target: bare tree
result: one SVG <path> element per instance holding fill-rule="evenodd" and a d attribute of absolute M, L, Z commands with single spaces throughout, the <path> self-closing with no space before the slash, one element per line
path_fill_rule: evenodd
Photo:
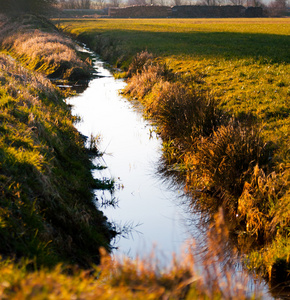
<path fill-rule="evenodd" d="M 111 0 L 110 3 L 111 6 L 115 7 L 119 7 L 121 3 L 121 0 Z"/>
<path fill-rule="evenodd" d="M 128 2 L 127 2 L 129 6 L 138 5 L 144 5 L 148 4 L 146 0 L 128 0 Z"/>
<path fill-rule="evenodd" d="M 95 5 L 93 6 L 100 8 L 104 8 L 105 6 L 106 0 L 96 0 L 95 3 Z"/>
<path fill-rule="evenodd" d="M 254 7 L 262 7 L 264 5 L 262 1 L 260 0 L 247 0 L 247 7 L 251 6 Z"/>
<path fill-rule="evenodd" d="M 200 5 L 213 6 L 217 6 L 223 4 L 224 0 L 203 0 L 199 2 Z"/>
<path fill-rule="evenodd" d="M 287 0 L 275 0 L 271 2 L 270 2 L 268 6 L 268 12 L 270 16 L 280 17 L 281 16 L 285 15 L 287 11 Z"/>
<path fill-rule="evenodd" d="M 91 0 L 82 0 L 81 1 L 80 0 L 81 4 L 82 7 L 80 8 L 86 9 L 90 9 L 91 7 Z"/>
<path fill-rule="evenodd" d="M 229 3 L 233 5 L 240 5 L 244 6 L 245 4 L 245 0 L 229 0 Z"/>
<path fill-rule="evenodd" d="M 61 8 L 66 9 L 90 9 L 91 7 L 91 0 L 59 0 L 59 4 Z"/>

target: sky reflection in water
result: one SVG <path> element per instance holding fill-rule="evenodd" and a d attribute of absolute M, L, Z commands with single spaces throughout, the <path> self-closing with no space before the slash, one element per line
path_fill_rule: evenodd
<path fill-rule="evenodd" d="M 102 151 L 106 153 L 101 160 L 95 162 L 109 167 L 102 171 L 94 171 L 94 177 L 99 178 L 106 177 L 115 179 L 119 186 L 125 187 L 117 189 L 114 195 L 119 201 L 117 208 L 108 207 L 104 211 L 109 220 L 121 225 L 131 225 L 135 228 L 127 238 L 116 239 L 116 244 L 119 253 L 128 255 L 134 258 L 137 254 L 141 256 L 149 254 L 154 244 L 162 255 L 170 259 L 172 252 L 178 253 L 183 243 L 188 236 L 184 210 L 179 205 L 181 201 L 180 197 L 184 197 L 183 192 L 179 190 L 169 188 L 163 181 L 157 173 L 157 168 L 161 153 L 161 142 L 152 131 L 152 126 L 142 118 L 142 114 L 135 109 L 133 104 L 122 97 L 119 92 L 126 84 L 121 80 L 116 80 L 110 75 L 109 71 L 103 68 L 101 63 L 98 63 L 98 73 L 105 77 L 92 80 L 86 90 L 80 95 L 69 99 L 69 103 L 74 106 L 73 113 L 81 117 L 83 121 L 77 124 L 78 131 L 87 136 L 100 134 L 102 138 L 100 146 Z M 110 197 L 109 193 L 96 192 L 97 197 Z"/>

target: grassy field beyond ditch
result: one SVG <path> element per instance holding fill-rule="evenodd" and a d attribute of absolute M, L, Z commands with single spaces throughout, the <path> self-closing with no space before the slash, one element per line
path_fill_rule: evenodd
<path fill-rule="evenodd" d="M 199 196 L 199 203 L 193 203 L 200 208 L 214 213 L 219 205 L 223 207 L 232 226 L 231 230 L 237 237 L 240 246 L 248 255 L 248 266 L 271 278 L 279 263 L 285 270 L 289 268 L 290 182 L 290 84 L 290 19 L 99 19 L 97 20 L 60 20 L 58 24 L 62 29 L 85 43 L 113 65 L 124 70 L 128 79 L 128 85 L 125 92 L 128 96 L 140 99 L 144 105 L 146 113 L 157 121 L 164 141 L 164 152 L 167 162 L 185 173 L 188 187 L 192 192 L 203 191 Z M 244 246 L 251 240 L 251 247 Z"/>
<path fill-rule="evenodd" d="M 284 19 L 159 19 L 137 19 L 106 20 L 62 20 L 61 26 L 67 31 L 85 42 L 89 43 L 91 47 L 101 53 L 103 57 L 114 65 L 127 69 L 134 56 L 138 53 L 145 50 L 151 53 L 168 66 L 173 72 L 188 78 L 193 77 L 191 84 L 196 85 L 199 89 L 208 91 L 218 100 L 221 107 L 234 115 L 249 113 L 253 114 L 261 123 L 266 121 L 267 125 L 264 129 L 265 136 L 278 143 L 288 138 L 290 122 L 289 118 L 290 76 L 289 64 L 290 60 L 290 19 Z"/>

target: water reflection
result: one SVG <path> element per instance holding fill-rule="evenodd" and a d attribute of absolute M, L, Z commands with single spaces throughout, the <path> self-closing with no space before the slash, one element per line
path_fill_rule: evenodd
<path fill-rule="evenodd" d="M 101 143 L 101 151 L 106 152 L 101 161 L 97 161 L 94 163 L 105 165 L 107 169 L 94 171 L 94 176 L 98 178 L 115 178 L 117 188 L 113 196 L 118 199 L 118 209 L 110 207 L 103 208 L 107 217 L 120 228 L 123 228 L 123 234 L 115 242 L 118 252 L 129 256 L 133 258 L 137 255 L 147 255 L 151 252 L 153 243 L 159 250 L 164 262 L 171 258 L 172 252 L 179 252 L 183 243 L 188 237 L 188 229 L 184 223 L 184 211 L 173 202 L 178 198 L 186 197 L 181 190 L 169 189 L 156 174 L 156 168 L 161 152 L 161 142 L 154 133 L 154 128 L 144 120 L 138 110 L 139 108 L 122 97 L 118 93 L 126 84 L 121 80 L 115 80 L 108 70 L 104 69 L 101 62 L 97 61 L 95 65 L 100 76 L 90 82 L 88 88 L 78 96 L 68 99 L 69 103 L 73 105 L 73 112 L 84 120 L 77 125 L 78 131 L 87 136 L 100 134 L 102 138 Z M 100 206 L 112 197 L 111 193 L 104 191 L 95 191 Z"/>
<path fill-rule="evenodd" d="M 100 160 L 95 160 L 96 165 L 105 165 L 107 169 L 94 171 L 94 176 L 99 179 L 106 178 L 114 178 L 116 189 L 113 195 L 107 191 L 96 191 L 97 204 L 103 210 L 108 218 L 122 233 L 115 241 L 115 254 L 124 255 L 134 258 L 138 256 L 149 256 L 154 244 L 161 265 L 168 265 L 173 252 L 179 254 L 183 245 L 187 241 L 195 241 L 194 251 L 197 266 L 204 274 L 208 274 L 209 286 L 220 283 L 222 278 L 226 284 L 232 282 L 232 287 L 239 288 L 238 284 L 233 281 L 238 280 L 251 291 L 256 288 L 264 288 L 248 278 L 242 270 L 238 254 L 228 238 L 229 234 L 223 235 L 217 233 L 226 233 L 225 222 L 221 211 L 214 215 L 216 219 L 215 226 L 211 226 L 212 217 L 196 204 L 191 195 L 184 193 L 184 180 L 179 173 L 173 171 L 169 172 L 167 167 L 162 160 L 162 145 L 154 131 L 154 127 L 143 119 L 139 106 L 126 100 L 117 92 L 126 86 L 122 80 L 115 80 L 110 73 L 99 60 L 94 60 L 98 77 L 90 81 L 87 88 L 79 95 L 66 100 L 73 106 L 73 113 L 81 117 L 83 121 L 77 124 L 78 131 L 87 136 L 94 135 L 102 135 L 101 150 L 106 153 Z M 115 207 L 106 205 L 111 201 Z"/>

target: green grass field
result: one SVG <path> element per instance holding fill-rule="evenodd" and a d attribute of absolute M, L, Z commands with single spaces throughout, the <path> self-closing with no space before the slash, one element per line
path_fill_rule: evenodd
<path fill-rule="evenodd" d="M 222 106 L 234 114 L 253 112 L 261 122 L 267 122 L 265 134 L 275 140 L 283 138 L 283 135 L 289 133 L 289 125 L 290 71 L 289 67 L 290 57 L 290 19 L 154 19 L 150 20 L 146 19 L 107 19 L 101 20 L 62 20 L 61 26 L 67 31 L 86 41 L 86 37 L 93 37 L 94 48 L 107 47 L 103 54 L 112 63 L 122 67 L 126 69 L 136 53 L 146 50 L 154 54 L 176 72 L 180 73 L 186 76 L 198 74 L 202 79 L 198 87 L 209 91 L 219 99 Z M 104 46 L 97 45 L 104 42 Z"/>

